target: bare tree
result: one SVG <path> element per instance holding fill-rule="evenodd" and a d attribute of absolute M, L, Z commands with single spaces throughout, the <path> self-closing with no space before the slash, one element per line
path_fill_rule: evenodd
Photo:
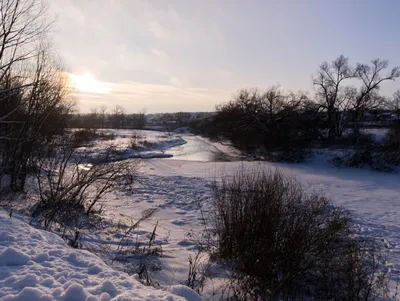
<path fill-rule="evenodd" d="M 278 112 L 281 110 L 284 105 L 285 99 L 286 98 L 281 91 L 279 86 L 273 86 L 267 90 L 261 97 L 262 102 L 264 109 L 268 115 L 270 120 L 273 121 Z"/>
<path fill-rule="evenodd" d="M 89 121 L 90 127 L 98 128 L 100 125 L 99 118 L 100 120 L 99 112 L 97 108 L 92 108 L 89 115 Z"/>
<path fill-rule="evenodd" d="M 102 105 L 99 109 L 99 113 L 101 121 L 101 127 L 104 128 L 105 126 L 106 113 L 107 107 L 106 105 Z"/>
<path fill-rule="evenodd" d="M 37 41 L 41 39 L 46 34 L 52 23 L 46 20 L 45 16 L 47 11 L 47 7 L 35 0 L 0 0 L 0 16 L 1 20 L 0 33 L 0 84 L 11 73 L 14 66 L 36 59 L 38 55 L 37 48 Z M 19 84 L 8 89 L 11 91 L 17 90 L 27 86 L 32 86 L 33 82 L 20 82 Z M 6 120 L 9 115 L 6 114 L 0 117 L 0 121 Z"/>
<path fill-rule="evenodd" d="M 11 175 L 10 188 L 13 190 L 20 190 L 24 187 L 26 175 L 29 171 L 30 167 L 34 165 L 32 161 L 34 152 L 65 127 L 65 117 L 74 104 L 66 97 L 68 92 L 65 73 L 62 72 L 62 67 L 56 59 L 52 58 L 47 48 L 39 49 L 39 51 L 35 65 L 30 66 L 26 73 L 32 84 L 22 90 L 21 98 L 18 100 L 21 105 L 18 110 L 9 115 L 11 120 L 4 121 L 5 125 L 3 129 L 7 139 L 3 139 L 2 156 L 2 166 Z M 12 101 L 7 99 L 6 102 Z"/>
<path fill-rule="evenodd" d="M 387 60 L 373 59 L 370 65 L 362 64 L 358 64 L 356 68 L 356 77 L 362 81 L 362 85 L 358 92 L 352 101 L 352 109 L 354 113 L 353 120 L 354 124 L 353 131 L 355 144 L 358 142 L 360 126 L 360 122 L 363 115 L 366 111 L 375 108 L 382 104 L 383 98 L 379 96 L 378 91 L 379 93 L 380 85 L 385 81 L 394 80 L 400 76 L 400 67 L 395 67 L 387 74 L 383 76 L 381 74 L 384 70 L 388 68 L 389 63 Z"/>
<path fill-rule="evenodd" d="M 113 109 L 112 120 L 112 126 L 115 128 L 123 128 L 125 123 L 125 110 L 122 106 L 118 105 L 117 104 L 114 110 Z"/>
<path fill-rule="evenodd" d="M 96 205 L 106 194 L 131 184 L 137 172 L 138 161 L 113 161 L 112 148 L 101 154 L 94 155 L 80 149 L 81 145 L 72 133 L 68 133 L 55 139 L 37 154 L 37 162 L 38 168 L 36 174 L 39 200 L 33 211 L 33 216 L 43 223 L 47 229 L 54 222 L 67 227 L 73 225 L 83 217 L 93 213 Z"/>
<path fill-rule="evenodd" d="M 0 105 L 2 109 L 0 113 L 0 138 L 1 162 L 0 177 L 7 173 L 11 176 L 10 186 L 11 190 L 22 190 L 33 153 L 38 146 L 46 141 L 60 129 L 64 127 L 65 115 L 71 107 L 72 102 L 66 102 L 67 88 L 67 80 L 60 61 L 51 49 L 50 44 L 46 42 L 46 35 L 52 23 L 46 19 L 47 8 L 38 1 L 32 0 L 0 0 L 0 16 L 1 20 L 0 33 Z M 43 127 L 44 124 L 49 125 L 51 121 L 51 126 Z"/>
<path fill-rule="evenodd" d="M 388 102 L 388 108 L 394 112 L 396 114 L 397 120 L 400 120 L 400 89 L 393 94 L 393 99 Z"/>
<path fill-rule="evenodd" d="M 316 86 L 318 95 L 320 99 L 322 107 L 327 111 L 328 119 L 328 137 L 331 142 L 335 135 L 336 136 L 341 135 L 343 125 L 349 105 L 348 104 L 350 95 L 354 93 L 352 89 L 344 87 L 345 81 L 356 76 L 356 71 L 348 64 L 348 59 L 342 55 L 330 63 L 326 62 L 321 64 L 317 73 L 313 81 L 314 86 Z"/>
<path fill-rule="evenodd" d="M 400 76 L 400 71 L 399 67 L 394 67 L 387 75 L 383 76 L 381 74 L 388 66 L 388 61 L 384 60 L 376 59 L 371 62 L 371 66 L 364 64 L 357 64 L 356 68 L 352 68 L 348 63 L 348 59 L 342 55 L 330 63 L 325 62 L 320 66 L 316 77 L 313 82 L 317 89 L 317 92 L 321 102 L 321 106 L 327 111 L 328 123 L 328 137 L 330 141 L 336 136 L 341 136 L 344 127 L 348 125 L 351 120 L 353 123 L 354 143 L 357 143 L 359 135 L 360 122 L 363 115 L 367 110 L 372 110 L 378 108 L 384 99 L 378 95 L 381 83 L 388 80 L 394 80 Z M 358 90 L 354 87 L 345 85 L 346 81 L 353 78 L 357 79 L 361 82 L 361 86 Z"/>

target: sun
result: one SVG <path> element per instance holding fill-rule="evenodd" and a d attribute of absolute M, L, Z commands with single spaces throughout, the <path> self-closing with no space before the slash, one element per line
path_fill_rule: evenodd
<path fill-rule="evenodd" d="M 109 93 L 111 89 L 110 84 L 96 80 L 94 76 L 91 73 L 87 72 L 81 75 L 69 73 L 71 74 L 69 74 L 71 85 L 72 88 L 77 90 L 80 92 L 92 93 L 101 94 L 107 94 Z"/>

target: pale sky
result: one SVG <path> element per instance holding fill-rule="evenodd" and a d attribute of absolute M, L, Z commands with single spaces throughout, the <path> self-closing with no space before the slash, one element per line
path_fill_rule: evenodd
<path fill-rule="evenodd" d="M 217 103 L 225 102 L 239 89 L 246 87 L 266 88 L 271 85 L 279 84 L 284 88 L 296 91 L 300 90 L 313 92 L 312 77 L 320 63 L 326 60 L 331 61 L 341 54 L 349 57 L 352 64 L 369 62 L 375 58 L 388 59 L 391 66 L 400 65 L 400 0 L 261 0 L 257 1 L 241 0 L 161 0 L 157 1 L 135 0 L 50 0 L 50 14 L 58 16 L 53 33 L 53 40 L 62 57 L 76 87 L 80 110 L 87 112 L 96 107 L 106 105 L 110 111 L 117 105 L 123 106 L 127 112 L 138 112 L 144 109 L 148 112 L 212 111 Z M 382 94 L 389 95 L 400 88 L 400 81 L 382 85 Z"/>

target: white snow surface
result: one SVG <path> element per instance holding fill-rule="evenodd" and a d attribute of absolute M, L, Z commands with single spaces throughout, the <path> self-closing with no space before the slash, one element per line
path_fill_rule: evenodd
<path fill-rule="evenodd" d="M 127 274 L 114 270 L 108 266 L 99 258 L 90 252 L 70 248 L 58 235 L 42 230 L 36 229 L 20 219 L 8 216 L 4 211 L 0 209 L 0 301 L 48 301 L 52 300 L 75 301 L 98 301 L 162 300 L 175 301 L 190 300 L 196 301 L 201 300 L 195 292 L 185 286 L 170 287 L 168 291 L 157 290 L 143 285 Z"/>
<path fill-rule="evenodd" d="M 381 173 L 365 169 L 334 168 L 329 162 L 326 155 L 318 155 L 302 164 L 292 164 L 261 162 L 200 162 L 213 157 L 206 152 L 227 153 L 232 157 L 240 155 L 230 147 L 195 136 L 182 136 L 189 142 L 170 152 L 167 145 L 159 154 L 176 154 L 175 160 L 167 159 L 144 160 L 133 191 L 109 196 L 102 201 L 107 219 L 115 223 L 126 223 L 125 217 L 138 218 L 143 210 L 153 207 L 159 208 L 153 217 L 142 223 L 133 233 L 135 240 L 147 241 L 157 223 L 156 238 L 154 244 L 162 247 L 163 255 L 157 259 L 161 268 L 151 276 L 171 293 L 194 300 L 199 297 L 192 291 L 181 285 L 187 279 L 189 255 L 196 254 L 195 236 L 204 230 L 203 220 L 211 216 L 212 182 L 241 169 L 279 169 L 282 173 L 296 177 L 308 191 L 319 192 L 332 199 L 334 204 L 345 207 L 354 213 L 353 229 L 358 235 L 375 237 L 382 245 L 386 260 L 383 264 L 391 273 L 394 291 L 400 274 L 400 174 Z M 143 300 L 185 300 L 163 291 L 159 291 L 145 287 L 124 273 L 116 271 L 107 266 L 97 257 L 88 252 L 71 249 L 56 235 L 35 229 L 15 219 L 9 219 L 6 214 L 0 213 L 0 300 L 93 300 Z M 91 249 L 95 249 L 94 243 L 113 249 L 120 240 L 110 228 L 86 234 L 87 240 L 82 243 Z M 207 280 L 203 294 L 208 297 L 215 293 L 218 297 L 218 289 L 224 278 L 223 271 L 217 271 L 213 280 Z M 5 299 L 11 296 L 17 297 L 26 289 L 33 290 L 38 289 L 42 292 L 39 298 Z M 108 279 L 119 292 L 114 295 L 105 290 L 96 289 Z M 174 140 L 159 132 L 150 132 L 151 137 L 168 141 Z M 70 287 L 80 299 L 68 299 L 73 293 L 66 294 Z M 19 282 L 36 284 L 31 286 L 20 286 Z M 24 280 L 30 273 L 36 276 Z M 101 297 L 104 292 L 111 296 Z"/>
<path fill-rule="evenodd" d="M 175 213 L 167 215 L 170 225 L 163 224 L 171 230 L 179 222 L 183 229 L 189 228 L 200 229 L 202 224 L 195 217 L 201 217 L 195 205 L 197 203 L 195 195 L 204 200 L 202 204 L 207 204 L 207 200 L 210 196 L 210 181 L 217 179 L 225 175 L 231 175 L 236 171 L 245 168 L 249 170 L 256 169 L 268 169 L 273 171 L 277 168 L 284 174 L 296 177 L 309 192 L 319 192 L 332 199 L 333 203 L 338 206 L 342 206 L 352 212 L 354 216 L 352 227 L 356 234 L 367 237 L 374 237 L 381 243 L 386 261 L 382 264 L 391 274 L 392 281 L 391 288 L 396 291 L 396 282 L 400 282 L 400 174 L 381 173 L 366 169 L 341 169 L 331 166 L 326 156 L 318 155 L 312 159 L 300 164 L 292 164 L 261 162 L 196 162 L 156 159 L 145 162 L 148 175 L 144 176 L 150 188 L 146 192 L 142 190 L 138 195 L 140 199 L 155 196 L 156 200 L 165 199 L 164 203 L 175 210 Z M 179 232 L 171 231 L 169 241 L 173 242 L 173 236 L 178 238 Z M 210 213 L 206 205 L 202 211 L 207 217 Z M 182 241 L 179 246 L 184 246 Z M 188 246 L 187 252 L 191 250 Z"/>
<path fill-rule="evenodd" d="M 100 153 L 109 147 L 113 147 L 117 153 L 115 157 L 119 159 L 136 158 L 142 158 L 146 159 L 153 158 L 167 158 L 173 156 L 165 152 L 172 147 L 181 145 L 187 143 L 180 135 L 167 132 L 152 131 L 144 130 L 132 130 L 128 129 L 124 130 L 118 129 L 108 129 L 106 130 L 99 130 L 97 131 L 115 135 L 115 139 L 97 139 L 92 141 L 91 145 L 81 149 L 89 150 L 93 154 Z M 135 141 L 139 146 L 133 150 L 131 147 L 131 141 L 134 136 L 138 137 Z"/>

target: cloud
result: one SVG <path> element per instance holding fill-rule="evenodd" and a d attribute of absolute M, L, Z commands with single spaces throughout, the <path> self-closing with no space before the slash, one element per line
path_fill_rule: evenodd
<path fill-rule="evenodd" d="M 104 94 L 109 94 L 113 88 L 113 84 L 105 82 L 100 81 L 95 79 L 93 75 L 89 73 L 81 74 L 77 74 L 67 73 L 70 80 L 70 84 L 71 88 L 77 91 L 77 93 L 81 93 Z"/>
<path fill-rule="evenodd" d="M 203 24 L 199 18 L 181 9 L 181 5 L 177 2 L 170 5 L 163 2 L 153 2 L 145 0 L 120 1 L 116 0 L 83 1 L 77 0 L 58 0 L 50 3 L 51 10 L 59 16 L 55 41 L 65 59 L 69 71 L 76 76 L 80 86 L 76 92 L 82 110 L 87 111 L 93 100 L 107 102 L 112 106 L 120 103 L 129 111 L 138 108 L 148 108 L 148 111 L 205 110 L 212 110 L 217 102 L 226 100 L 227 92 L 235 82 L 231 71 L 213 73 L 216 63 L 213 56 L 220 51 L 218 46 L 223 40 L 221 31 L 211 19 Z M 85 73 L 93 74 L 93 78 L 80 78 Z"/>
<path fill-rule="evenodd" d="M 148 28 L 149 30 L 155 37 L 160 38 L 167 38 L 170 34 L 169 30 L 163 27 L 158 23 L 156 21 L 152 21 L 148 23 Z"/>
<path fill-rule="evenodd" d="M 170 83 L 174 86 L 182 86 L 182 80 L 181 82 L 178 78 L 171 76 L 170 79 Z"/>
<path fill-rule="evenodd" d="M 226 101 L 231 93 L 224 91 L 195 88 L 182 88 L 171 85 L 148 84 L 139 82 L 126 81 L 119 83 L 112 83 L 113 89 L 107 94 L 78 92 L 76 96 L 78 99 L 83 110 L 87 112 L 96 107 L 98 103 L 106 103 L 111 108 L 117 105 L 121 105 L 129 112 L 133 112 L 145 109 L 149 112 L 166 112 L 189 111 L 212 111 L 218 102 Z"/>

